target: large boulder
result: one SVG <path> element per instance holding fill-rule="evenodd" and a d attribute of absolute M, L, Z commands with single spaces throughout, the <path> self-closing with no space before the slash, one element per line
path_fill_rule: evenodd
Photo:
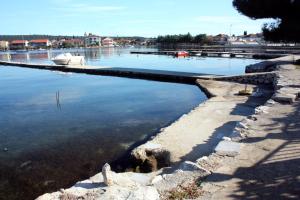
<path fill-rule="evenodd" d="M 152 172 L 164 167 L 170 166 L 170 152 L 164 148 L 159 144 L 156 144 L 151 142 L 147 142 L 147 143 L 138 147 L 131 152 L 131 155 L 134 160 L 135 164 L 139 166 L 141 171 L 144 172 Z"/>

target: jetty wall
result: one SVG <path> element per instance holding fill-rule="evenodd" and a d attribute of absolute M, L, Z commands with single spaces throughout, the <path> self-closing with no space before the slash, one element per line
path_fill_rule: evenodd
<path fill-rule="evenodd" d="M 265 72 L 261 73 L 254 73 L 241 75 L 233 76 L 226 76 L 212 78 L 214 79 L 212 80 L 227 81 L 240 83 L 249 84 L 256 84 L 254 85 L 263 84 L 273 84 L 274 80 L 276 77 L 276 72 Z"/>

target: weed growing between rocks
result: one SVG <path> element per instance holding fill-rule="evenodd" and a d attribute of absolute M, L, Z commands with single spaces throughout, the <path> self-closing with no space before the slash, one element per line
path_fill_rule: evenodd
<path fill-rule="evenodd" d="M 170 191 L 168 191 L 165 199 L 168 200 L 176 200 L 191 199 L 195 199 L 202 195 L 204 193 L 201 186 L 200 187 L 200 182 L 195 181 L 186 185 L 180 185 L 176 188 L 175 188 Z"/>

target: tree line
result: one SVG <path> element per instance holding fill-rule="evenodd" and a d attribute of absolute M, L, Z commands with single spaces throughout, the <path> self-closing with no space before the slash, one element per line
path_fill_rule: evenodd
<path fill-rule="evenodd" d="M 195 36 L 193 36 L 189 33 L 186 34 L 173 35 L 159 36 L 158 35 L 156 42 L 162 44 L 171 44 L 188 43 L 206 44 L 208 44 L 212 43 L 212 39 L 205 34 L 199 34 Z"/>
<path fill-rule="evenodd" d="M 36 39 L 45 39 L 54 40 L 67 39 L 84 38 L 81 36 L 62 36 L 44 35 L 0 35 L 0 40 L 8 41 L 19 40 L 28 40 L 28 41 Z"/>

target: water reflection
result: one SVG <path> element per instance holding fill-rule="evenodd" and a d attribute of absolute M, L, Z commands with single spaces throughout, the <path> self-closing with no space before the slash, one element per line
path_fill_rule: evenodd
<path fill-rule="evenodd" d="M 60 98 L 60 94 L 58 90 L 56 93 L 56 104 L 58 109 L 61 110 Z"/>
<path fill-rule="evenodd" d="M 0 53 L 0 60 L 6 60 L 38 63 L 53 64 L 50 59 L 61 53 L 69 52 L 78 55 L 85 56 L 86 64 L 94 66 L 121 67 L 165 70 L 176 71 L 189 72 L 226 75 L 244 74 L 245 66 L 258 62 L 257 60 L 251 59 L 229 58 L 209 58 L 197 57 L 175 58 L 171 56 L 159 55 L 140 55 L 130 54 L 130 51 L 157 51 L 157 49 L 149 49 L 117 48 L 81 48 L 77 49 L 61 49 L 36 51 L 20 52 L 8 52 Z"/>

